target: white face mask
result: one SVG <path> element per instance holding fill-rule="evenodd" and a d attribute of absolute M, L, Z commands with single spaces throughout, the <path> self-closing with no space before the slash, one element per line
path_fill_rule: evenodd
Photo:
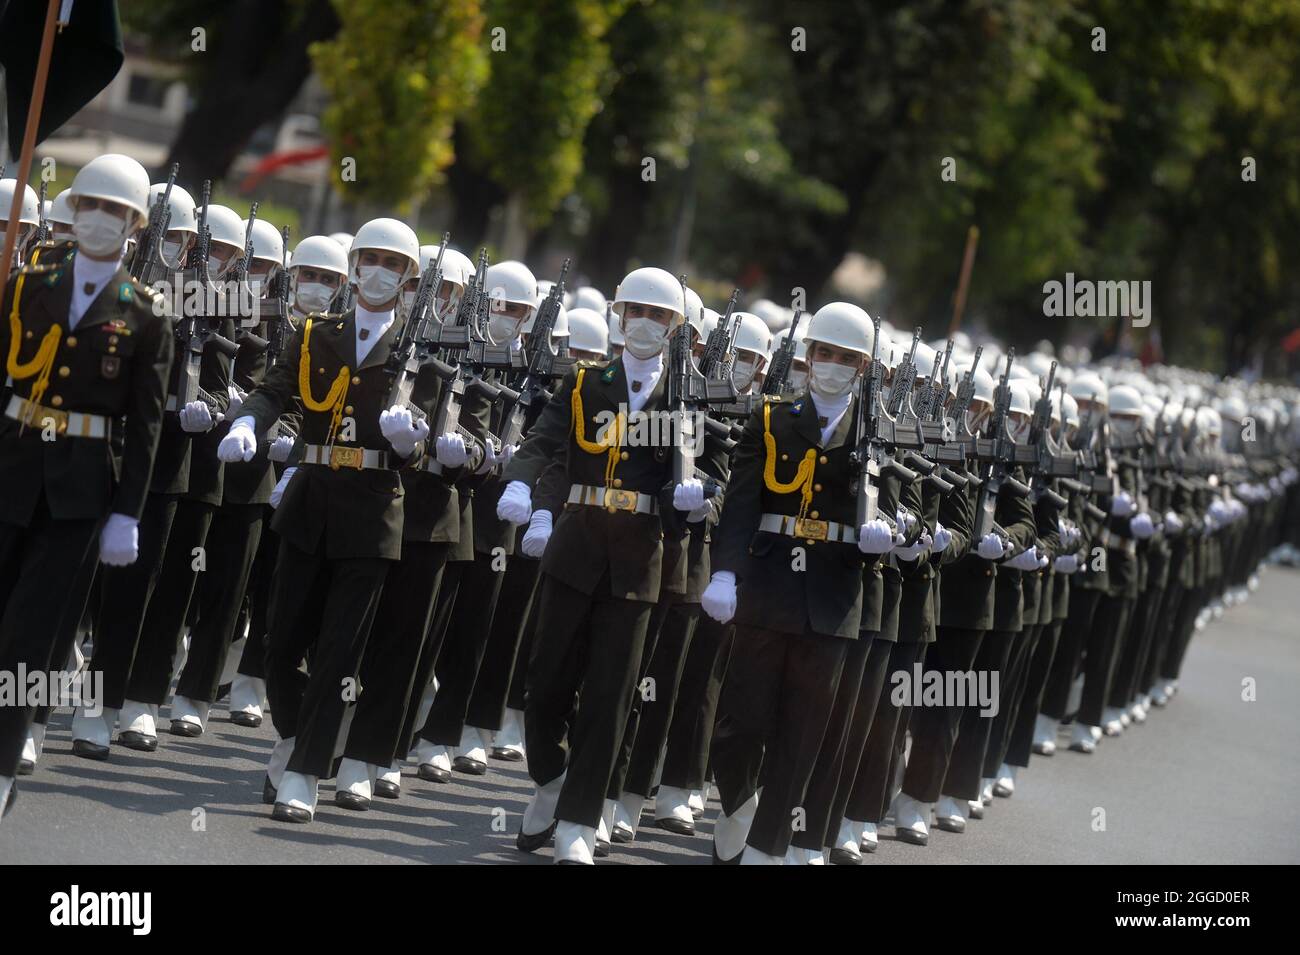
<path fill-rule="evenodd" d="M 808 372 L 797 369 L 793 369 L 789 372 L 787 380 L 788 389 L 795 394 L 800 394 L 806 389 L 808 381 Z"/>
<path fill-rule="evenodd" d="M 813 390 L 826 397 L 838 397 L 846 393 L 852 385 L 858 373 L 858 368 L 835 362 L 815 361 L 810 363 L 810 374 Z"/>
<path fill-rule="evenodd" d="M 401 294 L 401 303 L 404 310 L 408 315 L 415 302 L 417 292 L 414 290 L 408 291 L 404 290 Z"/>
<path fill-rule="evenodd" d="M 359 266 L 357 270 L 358 282 L 358 295 L 367 305 L 378 306 L 396 297 L 405 277 L 388 268 L 380 266 Z"/>
<path fill-rule="evenodd" d="M 1140 420 L 1122 416 L 1116 416 L 1111 419 L 1111 428 L 1116 437 L 1124 439 L 1129 439 L 1137 435 L 1140 425 Z"/>
<path fill-rule="evenodd" d="M 757 360 L 737 358 L 734 363 L 732 375 L 733 383 L 738 391 L 745 391 L 753 381 L 757 368 Z"/>
<path fill-rule="evenodd" d="M 178 257 L 180 256 L 182 243 L 179 241 L 168 240 L 164 239 L 161 244 L 160 251 L 165 264 L 169 266 L 175 266 L 179 264 Z"/>
<path fill-rule="evenodd" d="M 90 254 L 96 256 L 107 257 L 120 252 L 127 235 L 127 225 L 125 220 L 102 209 L 92 209 L 75 212 L 74 217 L 73 231 L 80 247 Z"/>
<path fill-rule="evenodd" d="M 311 313 L 323 311 L 333 297 L 334 291 L 322 283 L 310 282 L 297 285 L 296 292 L 296 302 L 299 309 L 305 313 Z"/>
<path fill-rule="evenodd" d="M 498 313 L 493 312 L 489 314 L 488 334 L 494 344 L 503 344 L 513 341 L 519 333 L 519 329 L 522 324 L 521 319 Z"/>
<path fill-rule="evenodd" d="M 668 328 L 650 318 L 634 318 L 627 321 L 623 328 L 625 347 L 634 357 L 644 359 L 652 358 L 663 350 Z"/>
<path fill-rule="evenodd" d="M 221 260 L 214 256 L 210 255 L 207 261 L 207 265 L 209 277 L 215 279 L 220 276 L 225 266 Z"/>

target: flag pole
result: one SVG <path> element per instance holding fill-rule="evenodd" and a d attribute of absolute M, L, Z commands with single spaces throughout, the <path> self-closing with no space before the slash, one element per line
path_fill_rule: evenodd
<path fill-rule="evenodd" d="M 960 327 L 965 307 L 971 274 L 977 245 L 979 237 L 979 230 L 977 226 L 971 225 L 968 230 L 967 239 L 960 272 L 958 286 L 954 299 L 954 308 L 948 331 L 948 336 L 952 337 Z"/>
<path fill-rule="evenodd" d="M 35 76 L 20 155 L 15 177 L 16 183 L 4 237 L 3 254 L 0 258 L 0 301 L 4 297 L 9 275 L 9 264 L 15 248 L 22 203 L 29 177 L 29 173 L 47 82 L 60 0 L 48 0 L 48 4 Z"/>

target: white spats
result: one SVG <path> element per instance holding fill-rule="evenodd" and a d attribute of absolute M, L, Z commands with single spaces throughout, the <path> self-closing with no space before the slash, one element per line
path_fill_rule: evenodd
<path fill-rule="evenodd" d="M 561 776 L 541 786 L 536 787 L 522 819 L 521 830 L 525 835 L 537 835 L 548 829 L 555 821 L 555 811 L 565 778 L 563 773 Z M 594 853 L 594 829 L 591 846 Z"/>
<path fill-rule="evenodd" d="M 746 840 L 758 806 L 759 794 L 755 793 L 730 815 L 721 811 L 714 827 L 714 848 L 717 855 L 723 862 L 729 862 L 735 859 L 742 851 L 746 851 Z M 775 864 L 781 864 L 779 857 Z"/>
<path fill-rule="evenodd" d="M 554 862 L 564 863 L 593 865 L 597 832 L 595 828 L 561 820 L 556 827 L 554 849 Z"/>
<path fill-rule="evenodd" d="M 278 740 L 273 748 L 267 764 L 267 775 L 272 786 L 279 789 L 288 762 L 293 752 L 295 741 L 294 737 Z"/>

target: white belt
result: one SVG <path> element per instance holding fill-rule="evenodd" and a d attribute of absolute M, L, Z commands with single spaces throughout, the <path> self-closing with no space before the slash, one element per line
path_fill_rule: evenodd
<path fill-rule="evenodd" d="M 47 421 L 54 421 L 56 435 L 70 437 L 84 437 L 96 439 L 106 439 L 110 432 L 109 419 L 105 416 L 76 412 L 68 412 L 35 404 L 17 395 L 12 395 L 6 408 L 6 416 L 14 421 L 25 422 L 31 427 L 44 428 Z"/>
<path fill-rule="evenodd" d="M 657 514 L 658 508 L 657 501 L 653 496 L 635 491 L 575 484 L 571 486 L 567 500 L 569 504 L 603 507 L 611 512 L 622 511 L 651 515 Z"/>
<path fill-rule="evenodd" d="M 168 394 L 165 404 L 165 411 L 170 412 L 179 412 L 179 396 Z"/>
<path fill-rule="evenodd" d="M 809 540 L 857 543 L 857 532 L 855 528 L 837 522 L 765 513 L 760 518 L 759 531 L 780 534 L 791 537 Z"/>
<path fill-rule="evenodd" d="M 301 463 L 328 466 L 335 470 L 343 468 L 356 469 L 382 469 L 387 467 L 387 453 L 370 449 L 340 446 L 326 446 L 307 444 L 303 448 L 303 455 Z"/>

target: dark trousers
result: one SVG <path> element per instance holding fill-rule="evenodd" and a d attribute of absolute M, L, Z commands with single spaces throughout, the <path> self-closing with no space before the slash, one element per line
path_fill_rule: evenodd
<path fill-rule="evenodd" d="M 360 667 L 361 692 L 351 723 L 344 753 L 347 757 L 387 769 L 409 750 L 409 739 L 403 737 L 407 706 L 418 706 L 423 686 L 416 692 L 415 683 L 449 550 L 447 543 L 404 541 L 401 561 L 389 568 Z"/>
<path fill-rule="evenodd" d="M 523 633 L 531 616 L 539 579 L 540 561 L 516 554 L 509 558 L 484 654 L 468 705 L 465 721 L 468 725 L 495 732 L 502 728 L 511 685 L 511 678 L 520 649 Z"/>
<path fill-rule="evenodd" d="M 213 505 L 182 499 L 178 504 L 156 588 L 146 610 L 136 655 L 132 664 L 125 698 L 139 702 L 160 705 L 164 702 L 170 685 L 176 656 L 182 641 L 187 617 L 198 576 L 211 568 L 211 554 L 206 553 L 206 539 L 215 509 Z"/>
<path fill-rule="evenodd" d="M 1151 651 L 1155 627 L 1153 618 L 1160 605 L 1164 591 L 1164 587 L 1148 588 L 1140 594 L 1133 606 L 1128 627 L 1128 635 L 1124 642 L 1123 651 L 1118 660 L 1108 699 L 1109 705 L 1116 708 L 1126 708 L 1134 702 L 1139 691 L 1138 682 L 1146 657 Z"/>
<path fill-rule="evenodd" d="M 735 628 L 733 624 L 721 624 L 709 617 L 702 615 L 693 638 L 679 685 L 677 705 L 670 725 L 661 778 L 661 785 L 690 790 L 702 790 L 709 775 L 709 760 L 719 701 L 734 642 Z"/>
<path fill-rule="evenodd" d="M 197 619 L 190 631 L 190 647 L 186 662 L 178 677 L 176 694 L 192 700 L 211 703 L 215 700 L 229 649 L 234 639 L 253 565 L 262 538 L 266 504 L 224 504 L 213 516 L 206 543 L 208 567 L 199 577 L 197 591 L 191 602 L 197 611 Z"/>
<path fill-rule="evenodd" d="M 633 601 L 612 596 L 608 573 L 589 596 L 544 573 L 541 585 L 537 632 L 528 669 L 525 716 L 525 740 L 530 778 L 540 786 L 553 781 L 568 769 L 555 814 L 558 819 L 594 828 L 600 823 L 606 786 L 618 752 L 631 703 L 652 606 L 649 601 Z"/>
<path fill-rule="evenodd" d="M 673 603 L 668 609 L 646 672 L 653 695 L 641 701 L 641 710 L 622 790 L 649 798 L 674 719 L 692 640 L 701 618 L 700 604 L 694 603 Z"/>
<path fill-rule="evenodd" d="M 30 673 L 63 666 L 63 659 L 53 659 L 58 634 L 76 622 L 64 617 L 80 613 L 80 606 L 70 607 L 67 598 L 67 583 L 87 561 L 93 562 L 98 520 L 53 520 L 43 496 L 28 527 L 0 522 L 0 671 L 11 675 L 19 692 L 26 692 L 26 685 L 17 685 L 19 667 Z M 35 705 L 0 705 L 0 776 L 15 776 L 23 746 L 35 712 Z"/>
<path fill-rule="evenodd" d="M 972 702 L 963 709 L 955 743 L 940 793 L 955 798 L 972 800 L 980 798 L 985 756 L 992 739 L 996 715 L 982 711 L 979 703 Z M 1019 632 L 988 631 L 983 638 L 972 668 L 977 676 L 987 673 L 990 687 L 993 673 L 998 675 L 998 693 L 997 704 L 1000 709 L 1004 702 L 1004 680 L 1013 644 L 1023 636 Z"/>
<path fill-rule="evenodd" d="M 1025 627 L 1012 643 L 1009 657 L 1000 682 L 1001 698 L 998 712 L 993 721 L 992 735 L 986 749 L 982 774 L 983 778 L 995 778 L 1000 768 L 1005 762 L 1012 732 L 1017 720 L 1027 689 L 1031 662 L 1044 628 L 1039 623 Z"/>
<path fill-rule="evenodd" d="M 846 772 L 845 767 L 851 762 L 856 769 L 869 728 L 855 727 L 853 718 L 860 713 L 873 719 L 883 684 L 892 644 L 864 633 L 849 647 L 841 674 L 829 723 L 820 748 L 804 804 L 806 809 L 806 825 L 794 832 L 792 842 L 795 846 L 816 852 L 834 845 L 855 772 Z"/>
<path fill-rule="evenodd" d="M 1057 650 L 1057 646 L 1065 620 L 1054 620 L 1051 624 L 1044 626 L 1030 659 L 1024 694 L 1021 699 L 1011 731 L 1005 760 L 1010 766 L 1027 767 L 1031 755 L 1036 719 L 1039 714 Z"/>
<path fill-rule="evenodd" d="M 849 766 L 846 762 L 847 799 L 840 813 L 841 817 L 861 822 L 878 823 L 882 820 L 892 799 L 895 771 L 902 757 L 912 710 L 910 699 L 900 700 L 894 692 L 904 679 L 910 683 L 914 674 L 914 665 L 924 659 L 928 644 L 917 642 L 889 643 L 889 655 L 884 668 L 886 672 L 873 713 L 855 711 L 853 737 L 850 741 L 850 750 L 857 745 L 860 754 L 852 777 L 847 776 Z"/>
<path fill-rule="evenodd" d="M 330 777 L 336 746 L 348 700 L 347 688 L 356 686 L 360 664 L 387 572 L 393 562 L 377 558 L 326 558 L 323 539 L 316 551 L 308 552 L 282 540 L 267 645 L 267 695 L 275 728 L 281 738 L 295 738 L 295 746 L 286 770 L 316 777 Z M 298 667 L 309 653 L 309 673 L 304 675 Z"/>
<path fill-rule="evenodd" d="M 1204 585 L 1187 589 L 1178 613 L 1168 648 L 1160 668 L 1161 678 L 1168 680 L 1178 679 L 1183 659 L 1191 638 L 1195 631 L 1195 620 L 1207 601 L 1207 589 Z"/>
<path fill-rule="evenodd" d="M 836 689 L 851 641 L 813 633 L 796 634 L 739 626 L 718 711 L 718 723 L 713 740 L 713 770 L 724 812 L 732 814 L 757 791 L 761 783 L 763 791 L 746 843 L 767 855 L 783 856 L 789 848 L 795 811 L 804 806 L 808 787 L 832 711 Z"/>
<path fill-rule="evenodd" d="M 1083 724 L 1090 726 L 1102 726 L 1104 710 L 1133 605 L 1133 600 L 1125 597 L 1109 596 L 1102 600 L 1086 645 L 1084 664 L 1085 680 L 1078 718 Z"/>
<path fill-rule="evenodd" d="M 910 722 L 912 745 L 902 789 L 908 795 L 922 802 L 933 803 L 939 798 L 967 708 L 949 704 L 914 708 Z M 924 675 L 933 672 L 942 683 L 947 672 L 971 670 L 979 653 L 985 632 L 940 626 L 936 629 L 936 641 L 928 645 L 922 671 L 923 679 L 933 679 Z"/>
<path fill-rule="evenodd" d="M 97 587 L 99 564 L 94 554 L 88 554 L 75 574 L 66 596 L 66 608 L 61 616 L 50 658 L 51 666 L 61 667 L 70 659 L 74 645 L 78 645 L 91 628 L 92 615 L 87 612 L 98 593 Z M 56 705 L 44 705 L 36 707 L 33 722 L 46 725 Z M 67 705 L 67 701 L 52 701 L 52 704 Z"/>
<path fill-rule="evenodd" d="M 1172 581 L 1165 591 L 1161 606 L 1152 623 L 1154 633 L 1151 651 L 1143 663 L 1138 685 L 1140 691 L 1145 692 L 1156 684 L 1165 657 L 1170 651 L 1170 647 L 1178 616 L 1186 592 L 1184 586 Z"/>
<path fill-rule="evenodd" d="M 657 642 L 671 605 L 671 597 L 661 594 L 659 601 L 653 606 L 638 666 L 636 688 L 625 724 L 618 752 L 607 783 L 606 796 L 610 799 L 620 799 L 624 790 L 628 769 L 638 730 L 641 711 L 649 696 L 658 695 L 653 683 L 647 682 L 649 668 L 656 654 Z"/>
<path fill-rule="evenodd" d="M 460 744 L 470 700 L 487 647 L 498 600 L 506 573 L 506 567 L 495 569 L 496 558 L 487 554 L 476 554 L 475 560 L 466 567 L 449 622 L 448 632 L 434 668 L 439 686 L 421 733 L 421 737 L 435 744 L 454 746 Z"/>
<path fill-rule="evenodd" d="M 248 635 L 237 669 L 239 674 L 256 679 L 265 680 L 266 638 L 269 627 L 271 598 L 274 593 L 275 568 L 280 552 L 279 536 L 270 528 L 270 520 L 264 522 L 262 534 L 250 573 L 250 577 L 235 628 L 236 633 L 242 633 L 246 622 Z"/>
<path fill-rule="evenodd" d="M 540 605 L 540 592 L 541 578 L 540 574 L 535 590 L 535 596 L 519 639 L 519 645 L 509 679 L 507 694 L 507 708 L 523 712 L 526 706 L 525 692 L 527 684 L 527 673 L 537 628 Z"/>
<path fill-rule="evenodd" d="M 1066 717 L 1071 689 L 1079 671 L 1085 644 L 1091 632 L 1097 609 L 1105 593 L 1099 589 L 1071 588 L 1069 611 L 1064 623 L 1041 707 L 1043 713 L 1061 722 Z"/>
<path fill-rule="evenodd" d="M 138 530 L 139 551 L 137 561 L 125 567 L 101 567 L 101 597 L 94 628 L 94 645 L 89 670 L 102 674 L 105 708 L 120 709 L 126 698 L 127 686 L 140 642 L 143 623 L 162 570 L 164 553 L 179 501 L 175 495 L 151 494 L 147 495 Z"/>
<path fill-rule="evenodd" d="M 409 752 L 424 724 L 416 725 L 419 709 L 425 692 L 433 678 L 436 664 L 446 637 L 463 576 L 472 565 L 468 560 L 445 563 L 442 577 L 434 599 L 433 611 L 420 652 L 405 709 L 397 754 L 403 755 Z"/>

